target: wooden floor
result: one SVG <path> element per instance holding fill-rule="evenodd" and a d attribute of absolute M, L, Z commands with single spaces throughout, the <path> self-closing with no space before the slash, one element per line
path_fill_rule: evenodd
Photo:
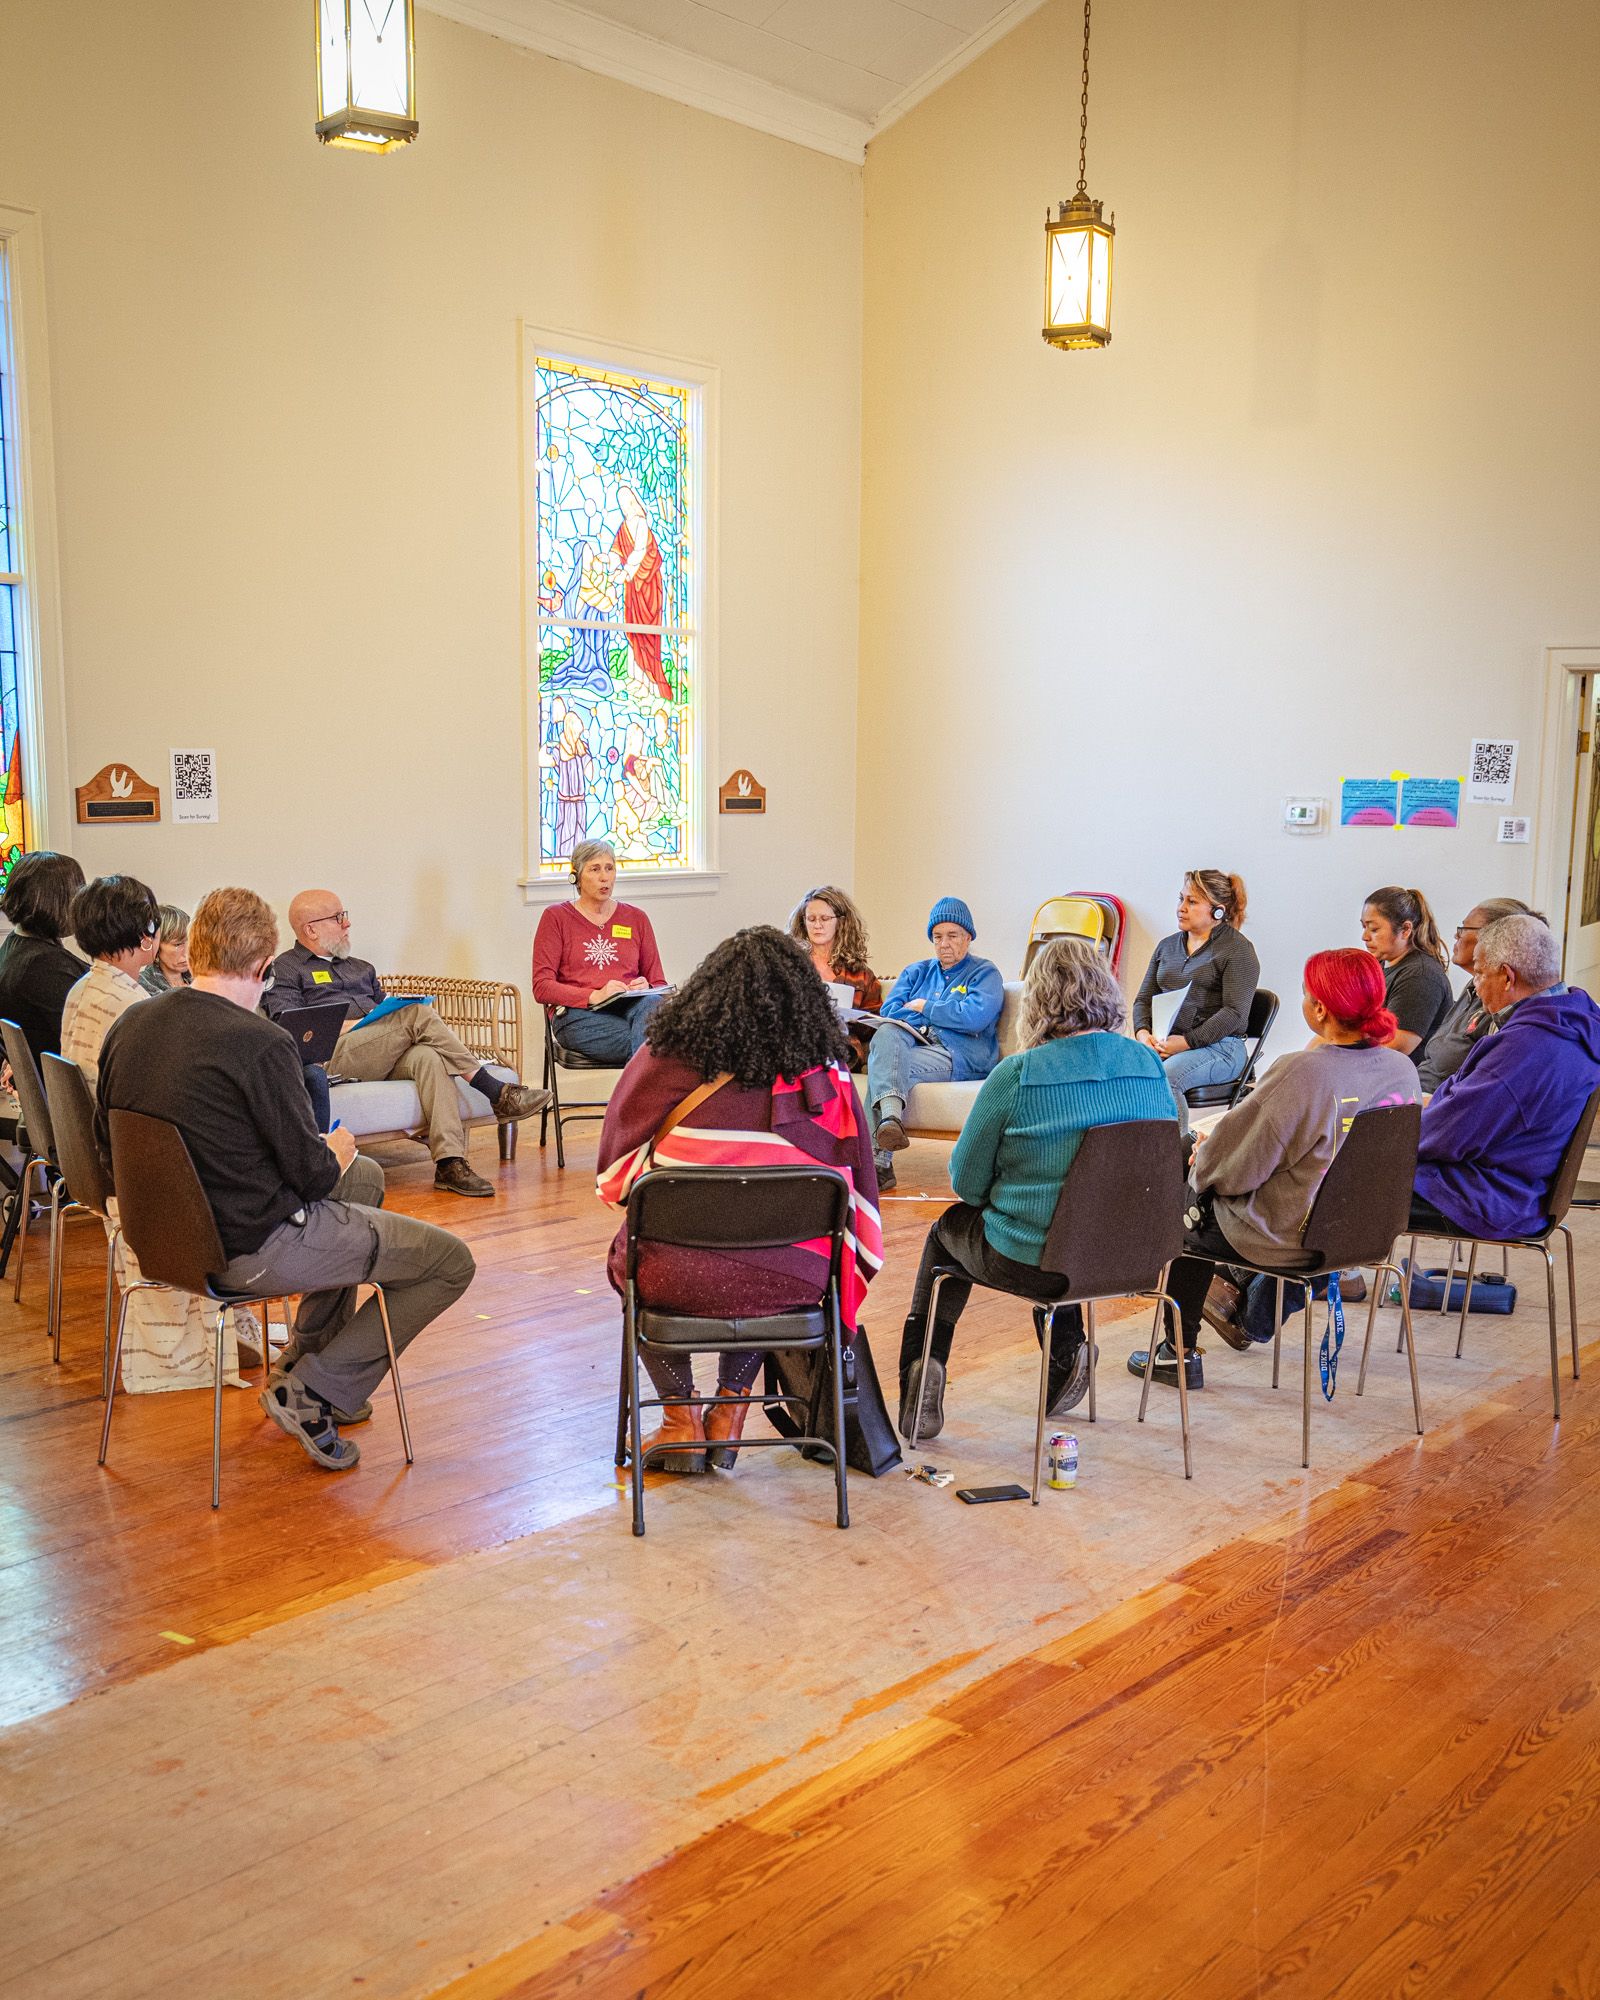
<path fill-rule="evenodd" d="M 1301 1514 L 1220 1550 L 1113 1612 L 1001 1670 L 836 1769 L 717 1831 L 523 1947 L 447 1988 L 452 2000 L 551 2000 L 559 1994 L 743 1997 L 799 1986 L 808 1995 L 1093 1996 L 1371 1995 L 1570 1996 L 1600 1992 L 1600 1594 L 1593 1546 L 1600 1509 L 1600 1415 L 1592 1407 L 1553 1435 L 1545 1383 L 1537 1381 L 1430 1457 L 1426 1483 L 1402 1451 Z"/>
<path fill-rule="evenodd" d="M 388 1159 L 391 1204 L 458 1228 L 480 1260 L 474 1287 L 407 1360 L 417 1464 L 408 1471 L 382 1399 L 353 1475 L 318 1475 L 241 1391 L 227 1397 L 223 1509 L 209 1510 L 209 1398 L 194 1394 L 120 1401 L 110 1467 L 97 1470 L 99 1235 L 71 1229 L 64 1365 L 49 1365 L 37 1267 L 19 1308 L 0 1290 L 0 1848 L 0 1995 L 461 1995 L 881 1995 L 1600 1994 L 1593 1825 L 1600 1798 L 1599 1350 L 1552 1427 L 1538 1310 L 1475 1324 L 1464 1363 L 1443 1321 L 1423 1331 L 1427 1439 L 1411 1439 L 1403 1369 L 1389 1348 L 1366 1398 L 1317 1412 L 1315 1472 L 1299 1474 L 1297 1402 L 1266 1390 L 1264 1357 L 1213 1352 L 1196 1414 L 1196 1479 L 1183 1482 L 1167 1403 L 1142 1432 L 1114 1345 L 1075 1506 L 971 1510 L 899 1477 L 855 1488 L 850 1535 L 831 1529 L 825 1477 L 780 1453 L 732 1480 L 656 1482 L 648 1540 L 632 1542 L 609 1454 L 618 1318 L 600 1266 L 613 1223 L 592 1197 L 592 1132 L 563 1176 L 529 1144 L 490 1204 L 438 1197 L 416 1152 Z M 1025 1320 L 993 1299 L 968 1314 L 940 1457 L 968 1478 L 1016 1477 L 1032 1422 Z M 922 1234 L 947 1193 L 944 1149 L 916 1146 L 885 1209 L 888 1262 L 868 1314 L 886 1380 Z M 318 1882 L 324 1903 L 309 1959 L 261 1880 Z M 1600 1327 L 1600 1224 L 1579 1221 L 1584 1331 Z M 283 1762 L 271 1724 L 288 1716 L 300 1747 Z"/>

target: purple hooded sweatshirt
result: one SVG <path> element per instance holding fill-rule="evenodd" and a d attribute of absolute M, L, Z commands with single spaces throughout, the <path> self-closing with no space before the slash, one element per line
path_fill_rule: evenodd
<path fill-rule="evenodd" d="M 1589 1096 L 1600 1083 L 1600 1011 L 1586 992 L 1562 986 L 1517 1003 L 1500 1030 L 1476 1043 L 1459 1070 L 1442 1084 L 1423 1112 L 1415 1189 L 1460 1228 L 1488 1240 L 1514 1239 L 1541 1232 L 1548 1224 L 1547 1192 Z"/>

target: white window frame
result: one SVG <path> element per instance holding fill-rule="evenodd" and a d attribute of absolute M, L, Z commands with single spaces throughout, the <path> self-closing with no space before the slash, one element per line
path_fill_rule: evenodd
<path fill-rule="evenodd" d="M 652 897 L 715 893 L 721 881 L 715 789 L 717 697 L 717 490 L 720 371 L 714 364 L 626 347 L 596 337 L 522 322 L 520 328 L 519 381 L 522 439 L 522 540 L 524 824 L 523 870 L 519 882 L 525 904 L 540 906 L 570 898 L 573 886 L 566 877 L 539 874 L 538 747 L 540 613 L 535 585 L 537 476 L 532 370 L 538 357 L 660 380 L 690 390 L 689 432 L 692 463 L 690 529 L 694 561 L 690 623 L 695 635 L 695 674 L 691 691 L 695 791 L 700 823 L 689 828 L 693 857 L 690 867 L 670 869 L 629 868 L 619 881 Z"/>
<path fill-rule="evenodd" d="M 27 844 L 34 851 L 61 839 L 52 800 L 67 797 L 61 767 L 66 738 L 57 539 L 41 221 L 36 211 L 0 204 L 0 249 L 7 263 L 11 342 L 6 375 L 12 393 L 5 426 L 10 442 L 13 498 L 13 561 L 21 563 L 6 579 L 18 583 L 19 620 L 18 705 L 22 732 Z"/>

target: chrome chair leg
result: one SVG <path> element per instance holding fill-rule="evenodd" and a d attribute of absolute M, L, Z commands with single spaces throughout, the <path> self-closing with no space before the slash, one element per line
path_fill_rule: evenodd
<path fill-rule="evenodd" d="M 51 1206 L 47 1269 L 47 1334 L 52 1344 L 52 1362 L 58 1365 L 60 1361 L 60 1306 L 64 1184 L 58 1176 L 51 1188 Z"/>
<path fill-rule="evenodd" d="M 1272 1385 L 1276 1390 L 1280 1384 L 1280 1373 L 1282 1328 L 1284 1320 L 1284 1280 L 1280 1277 L 1275 1280 L 1275 1328 L 1274 1332 Z"/>
<path fill-rule="evenodd" d="M 216 1315 L 214 1354 L 214 1381 L 212 1490 L 211 1505 L 214 1512 L 220 1507 L 221 1432 L 223 1395 L 224 1347 L 227 1308 L 219 1304 Z"/>
<path fill-rule="evenodd" d="M 1401 1285 L 1402 1336 L 1406 1345 L 1413 1399 L 1417 1435 L 1424 1435 L 1424 1421 L 1422 1412 L 1414 1331 L 1409 1304 L 1408 1287 Z"/>
<path fill-rule="evenodd" d="M 32 1198 L 28 1186 L 35 1167 L 44 1168 L 46 1163 L 39 1156 L 31 1156 L 25 1165 L 17 1193 L 20 1209 L 19 1233 L 16 1246 L 17 1262 L 13 1294 L 14 1301 L 20 1303 L 31 1215 Z"/>
<path fill-rule="evenodd" d="M 391 1378 L 394 1390 L 405 1458 L 408 1465 L 413 1464 L 414 1459 L 405 1404 L 384 1289 L 381 1285 L 373 1284 L 372 1289 L 377 1302 L 385 1340 Z"/>
<path fill-rule="evenodd" d="M 845 1418 L 844 1414 L 842 1353 L 843 1345 L 837 1287 L 830 1292 L 828 1313 L 830 1330 L 830 1372 L 832 1380 L 833 1453 L 836 1491 L 836 1525 L 841 1531 L 849 1528 Z"/>
<path fill-rule="evenodd" d="M 1456 1357 L 1460 1358 L 1463 1352 L 1466 1329 L 1479 1246 L 1476 1239 L 1471 1245 L 1458 1333 Z M 1448 1284 L 1445 1291 L 1448 1300 Z"/>
<path fill-rule="evenodd" d="M 1312 1391 L 1314 1320 L 1314 1301 L 1309 1283 L 1304 1286 L 1304 1337 L 1302 1459 L 1303 1469 L 1309 1469 L 1310 1459 L 1311 1397 Z"/>
<path fill-rule="evenodd" d="M 1153 1378 L 1153 1360 L 1160 1335 L 1164 1303 L 1162 1296 L 1158 1294 L 1155 1305 L 1151 1333 L 1147 1346 L 1146 1362 L 1138 1418 L 1142 1424 L 1145 1420 L 1150 1386 Z M 1181 1346 L 1181 1321 L 1174 1320 L 1179 1329 L 1178 1336 Z"/>
<path fill-rule="evenodd" d="M 115 1248 L 121 1233 L 119 1226 L 113 1226 L 108 1233 L 105 1297 L 102 1384 L 102 1398 L 109 1398 L 109 1391 L 113 1321 L 113 1302 L 115 1294 Z"/>
<path fill-rule="evenodd" d="M 1085 1334 L 1088 1344 L 1088 1419 L 1091 1424 L 1097 1423 L 1096 1400 L 1096 1338 L 1097 1326 L 1094 1301 L 1086 1301 L 1083 1306 L 1085 1325 Z M 1054 1315 L 1052 1311 L 1051 1322 L 1053 1335 Z"/>
<path fill-rule="evenodd" d="M 1440 1304 L 1438 1311 L 1440 1316 L 1444 1316 L 1448 1311 L 1450 1294 L 1453 1284 L 1459 1244 L 1453 1237 L 1448 1244 L 1448 1260 Z"/>
<path fill-rule="evenodd" d="M 912 1428 L 908 1443 L 911 1449 L 915 1450 L 919 1441 L 921 1412 L 925 1389 L 937 1308 L 946 1275 L 942 1270 L 935 1274 L 931 1290 L 925 1326 L 920 1369 L 912 1418 Z M 1048 1367 L 1048 1342 L 1045 1357 L 1046 1372 Z"/>
<path fill-rule="evenodd" d="M 1556 1322 L 1556 1300 L 1554 1270 L 1554 1257 L 1547 1240 L 1542 1248 L 1546 1266 L 1547 1296 L 1554 1421 L 1559 1422 L 1561 1413 L 1560 1404 L 1560 1379 L 1558 1338 Z"/>
<path fill-rule="evenodd" d="M 639 1375 L 637 1340 L 634 1319 L 631 1284 L 624 1311 L 624 1350 L 629 1379 L 629 1409 L 631 1465 L 632 1532 L 637 1537 L 644 1536 L 643 1452 L 642 1427 L 639 1403 Z"/>
<path fill-rule="evenodd" d="M 1413 1233 L 1409 1240 L 1409 1255 L 1402 1278 L 1401 1289 L 1408 1302 L 1410 1285 L 1417 1267 L 1417 1236 Z M 1396 1353 L 1402 1352 L 1404 1339 L 1404 1326 L 1397 1336 Z"/>
<path fill-rule="evenodd" d="M 120 1359 L 129 1301 L 134 1291 L 160 1289 L 154 1281 L 142 1280 L 122 1291 L 116 1336 L 111 1358 L 110 1376 L 97 1463 L 102 1467 L 106 1463 L 112 1419 L 115 1403 L 116 1386 L 120 1372 Z"/>
<path fill-rule="evenodd" d="M 1374 1274 L 1373 1289 L 1369 1298 L 1369 1308 L 1356 1391 L 1358 1397 L 1363 1396 L 1366 1378 L 1376 1311 L 1385 1272 L 1392 1268 L 1386 1265 L 1377 1268 Z"/>
<path fill-rule="evenodd" d="M 1563 1223 L 1558 1226 L 1565 1241 L 1565 1246 L 1569 1299 L 1569 1320 L 1572 1361 L 1572 1380 L 1580 1380 L 1579 1343 L 1573 1235 L 1569 1227 Z"/>
<path fill-rule="evenodd" d="M 1036 1430 L 1031 1502 L 1036 1507 L 1039 1503 L 1047 1416 L 1050 1361 L 1054 1338 L 1056 1308 L 1052 1306 L 1045 1315 L 1041 1348 Z M 920 1386 L 919 1382 L 918 1411 L 913 1420 L 914 1429 L 920 1413 Z"/>

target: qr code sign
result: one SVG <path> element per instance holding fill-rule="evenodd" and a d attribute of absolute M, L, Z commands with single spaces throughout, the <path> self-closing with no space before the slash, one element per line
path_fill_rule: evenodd
<path fill-rule="evenodd" d="M 1469 803 L 1510 805 L 1514 798 L 1518 745 L 1515 740 L 1477 739 L 1472 742 L 1466 797 Z"/>
<path fill-rule="evenodd" d="M 1515 744 L 1504 741 L 1479 741 L 1474 743 L 1471 771 L 1473 785 L 1503 786 L 1511 780 L 1514 770 Z"/>
<path fill-rule="evenodd" d="M 218 816 L 215 752 L 208 749 L 176 749 L 171 752 L 171 785 L 174 819 L 181 823 L 215 822 Z"/>

